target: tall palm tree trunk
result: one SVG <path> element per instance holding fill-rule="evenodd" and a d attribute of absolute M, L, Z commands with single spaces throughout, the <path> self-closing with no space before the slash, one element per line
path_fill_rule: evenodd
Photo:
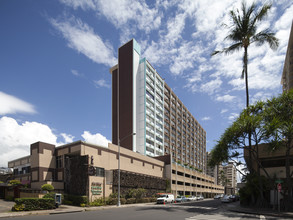
<path fill-rule="evenodd" d="M 244 47 L 244 58 L 243 56 L 244 70 L 245 79 L 246 89 L 246 106 L 248 109 L 249 105 L 249 96 L 248 81 L 248 48 L 246 47 Z"/>
<path fill-rule="evenodd" d="M 245 78 L 246 92 L 246 106 L 248 109 L 249 105 L 249 97 L 248 80 L 248 49 L 246 45 L 244 48 L 243 65 L 243 73 Z M 249 138 L 248 136 L 249 144 L 248 142 L 249 146 L 248 147 L 249 151 L 248 168 L 251 174 L 253 172 L 252 161 L 252 150 L 251 137 L 251 133 L 249 130 Z M 248 114 L 250 114 L 249 112 L 248 110 Z"/>

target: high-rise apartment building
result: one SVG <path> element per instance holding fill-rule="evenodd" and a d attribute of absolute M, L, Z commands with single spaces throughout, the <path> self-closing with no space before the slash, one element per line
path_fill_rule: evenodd
<path fill-rule="evenodd" d="M 218 170 L 218 180 L 217 184 L 222 185 L 225 187 L 225 194 L 235 194 L 236 190 L 237 182 L 237 173 L 236 168 L 233 162 L 230 162 L 226 165 L 219 165 L 217 166 Z"/>
<path fill-rule="evenodd" d="M 292 23 L 291 30 L 289 38 L 287 50 L 286 57 L 284 62 L 284 66 L 281 81 L 281 83 L 283 87 L 283 91 L 288 91 L 293 88 L 293 21 Z"/>
<path fill-rule="evenodd" d="M 215 178 L 215 183 L 219 184 L 218 180 L 219 174 L 219 165 L 217 165 L 213 167 L 208 166 L 208 163 L 211 158 L 211 152 L 207 152 L 206 155 L 206 174 L 210 176 Z"/>
<path fill-rule="evenodd" d="M 206 132 L 162 78 L 146 58 L 141 58 L 140 48 L 139 44 L 133 39 L 118 49 L 118 64 L 110 69 L 112 76 L 112 142 L 121 146 L 148 156 L 161 156 L 167 154 L 171 154 L 174 161 L 205 171 L 206 169 L 205 161 L 206 149 Z"/>

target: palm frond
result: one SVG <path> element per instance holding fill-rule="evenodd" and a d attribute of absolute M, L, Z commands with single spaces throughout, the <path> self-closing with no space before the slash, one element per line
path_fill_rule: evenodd
<path fill-rule="evenodd" d="M 268 43 L 271 49 L 276 50 L 278 48 L 279 44 L 279 40 L 275 37 L 275 33 L 269 31 L 271 30 L 268 29 L 266 29 L 258 33 L 254 36 L 253 36 L 251 40 L 257 44 L 259 46 L 263 45 L 264 43 Z"/>
<path fill-rule="evenodd" d="M 239 50 L 240 48 L 241 50 L 242 44 L 241 42 L 238 43 L 234 44 L 231 46 L 227 48 L 225 48 L 222 50 L 221 51 L 217 50 L 212 52 L 211 55 L 212 56 L 216 55 L 217 54 L 222 53 L 229 54 Z"/>

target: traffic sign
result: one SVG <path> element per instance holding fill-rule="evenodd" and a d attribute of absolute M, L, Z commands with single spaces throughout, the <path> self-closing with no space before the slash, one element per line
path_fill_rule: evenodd
<path fill-rule="evenodd" d="M 274 182 L 276 183 L 283 183 L 284 181 L 280 179 L 279 179 Z"/>
<path fill-rule="evenodd" d="M 280 182 L 279 184 L 278 182 L 277 188 L 280 193 L 282 188 L 281 183 Z"/>

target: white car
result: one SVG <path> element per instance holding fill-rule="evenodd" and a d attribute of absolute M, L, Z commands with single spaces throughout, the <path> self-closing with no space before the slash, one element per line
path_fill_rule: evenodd
<path fill-rule="evenodd" d="M 199 200 L 203 200 L 204 198 L 201 194 L 199 197 Z"/>
<path fill-rule="evenodd" d="M 174 195 L 172 194 L 163 194 L 158 198 L 157 199 L 157 204 L 173 203 L 174 201 Z"/>
<path fill-rule="evenodd" d="M 187 199 L 187 201 L 192 201 L 197 200 L 197 197 L 195 196 L 189 196 Z"/>
<path fill-rule="evenodd" d="M 221 198 L 220 195 L 216 195 L 215 194 L 214 199 L 220 199 Z"/>

